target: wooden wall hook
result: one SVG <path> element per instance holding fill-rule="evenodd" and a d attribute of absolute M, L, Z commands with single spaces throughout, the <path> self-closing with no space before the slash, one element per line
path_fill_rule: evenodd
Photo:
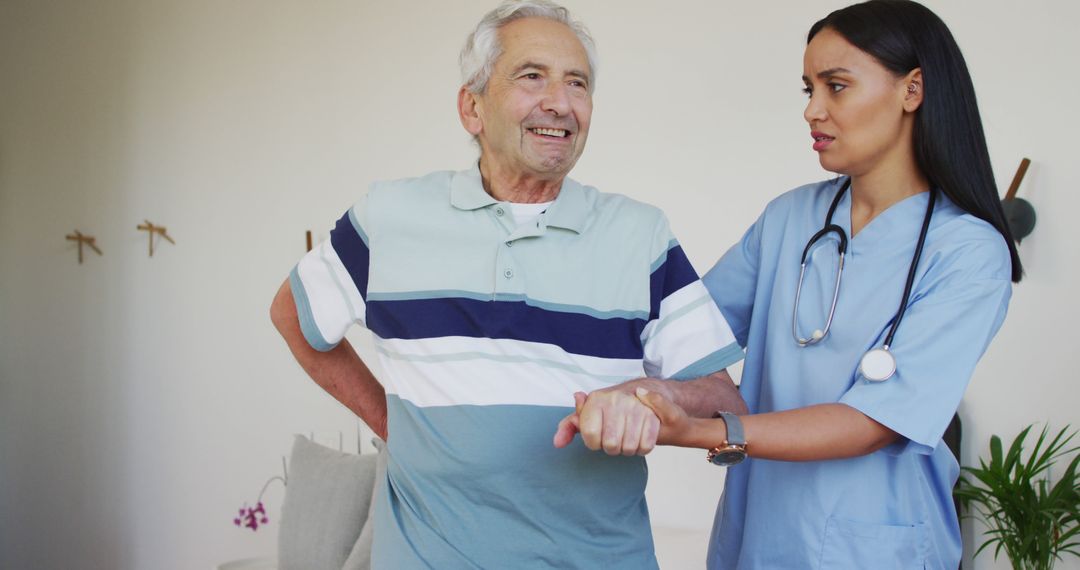
<path fill-rule="evenodd" d="M 154 235 L 157 234 L 171 243 L 175 245 L 176 242 L 168 235 L 166 227 L 162 226 L 158 226 L 144 219 L 144 223 L 137 226 L 137 230 L 148 232 L 149 240 L 149 254 L 152 258 L 154 251 Z"/>
<path fill-rule="evenodd" d="M 78 260 L 79 264 L 82 264 L 84 259 L 83 252 L 83 248 L 84 244 L 91 248 L 99 255 L 103 255 L 102 251 L 96 246 L 96 239 L 95 237 L 82 234 L 79 230 L 75 230 L 73 234 L 65 236 L 66 239 L 72 241 L 76 241 L 78 245 Z"/>
<path fill-rule="evenodd" d="M 1025 199 L 1017 197 L 1017 193 L 1031 162 L 1029 158 L 1023 158 L 1004 198 L 1001 202 L 1003 212 L 1012 237 L 1019 243 L 1033 231 L 1036 221 L 1036 214 L 1033 205 Z"/>
<path fill-rule="evenodd" d="M 1016 172 L 1004 199 L 1006 201 L 1012 200 L 1014 199 L 1022 181 L 1026 174 L 1031 162 L 1029 158 L 1023 158 Z"/>

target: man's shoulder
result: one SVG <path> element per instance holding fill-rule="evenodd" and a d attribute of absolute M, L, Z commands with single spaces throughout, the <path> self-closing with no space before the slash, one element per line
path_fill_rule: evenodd
<path fill-rule="evenodd" d="M 666 217 L 663 211 L 658 207 L 622 194 L 606 192 L 602 192 L 591 186 L 582 186 L 583 190 L 592 202 L 597 213 L 603 218 L 619 220 L 630 223 L 666 223 Z"/>
<path fill-rule="evenodd" d="M 370 184 L 369 196 L 375 194 L 385 194 L 394 192 L 415 193 L 427 193 L 448 192 L 456 172 L 449 170 L 440 170 L 419 176 L 378 180 Z"/>

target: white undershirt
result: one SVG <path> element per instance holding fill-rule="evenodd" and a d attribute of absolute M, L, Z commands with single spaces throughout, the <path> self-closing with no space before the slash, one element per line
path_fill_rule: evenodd
<path fill-rule="evenodd" d="M 514 218 L 516 225 L 532 222 L 554 202 L 552 201 L 541 203 L 520 203 L 506 202 L 504 203 L 509 209 Z"/>

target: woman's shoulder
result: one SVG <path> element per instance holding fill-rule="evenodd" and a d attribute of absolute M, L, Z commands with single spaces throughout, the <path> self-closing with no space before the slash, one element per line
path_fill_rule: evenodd
<path fill-rule="evenodd" d="M 786 220 L 793 214 L 802 215 L 827 207 L 841 187 L 842 177 L 805 184 L 789 190 L 772 199 L 767 205 L 762 215 L 763 218 L 778 219 L 777 221 Z"/>
<path fill-rule="evenodd" d="M 843 178 L 835 178 L 826 180 L 818 181 L 798 186 L 779 195 L 770 202 L 768 208 L 795 208 L 802 209 L 823 200 L 827 202 L 833 199 L 842 186 Z"/>
<path fill-rule="evenodd" d="M 954 271 L 962 272 L 967 278 L 1011 280 L 1011 258 L 1008 246 L 1003 235 L 988 222 L 963 210 L 942 194 L 939 198 L 941 202 L 935 209 L 934 217 L 927 243 L 928 252 L 940 262 L 947 261 L 947 265 Z"/>

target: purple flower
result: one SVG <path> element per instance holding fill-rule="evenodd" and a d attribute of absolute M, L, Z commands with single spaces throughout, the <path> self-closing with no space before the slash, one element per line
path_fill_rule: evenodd
<path fill-rule="evenodd" d="M 261 491 L 254 507 L 249 507 L 246 501 L 239 511 L 239 516 L 233 519 L 234 525 L 243 528 L 249 528 L 253 531 L 257 531 L 260 524 L 265 525 L 269 523 L 269 518 L 264 504 L 261 499 L 269 484 L 276 480 L 285 484 L 286 480 L 283 477 L 277 476 L 268 480 Z"/>

